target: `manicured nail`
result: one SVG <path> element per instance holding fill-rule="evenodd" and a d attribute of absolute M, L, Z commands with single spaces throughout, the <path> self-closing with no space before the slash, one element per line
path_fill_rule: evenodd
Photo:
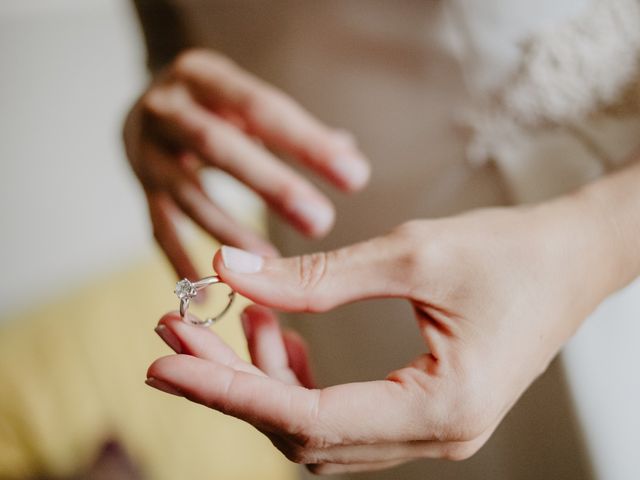
<path fill-rule="evenodd" d="M 178 354 L 182 353 L 182 347 L 180 342 L 173 332 L 164 325 L 160 324 L 154 330 L 167 345 Z"/>
<path fill-rule="evenodd" d="M 331 167 L 334 173 L 347 183 L 350 188 L 357 189 L 363 187 L 368 181 L 370 174 L 370 169 L 368 164 L 364 160 L 353 156 L 341 155 L 332 160 Z"/>
<path fill-rule="evenodd" d="M 148 377 L 145 381 L 146 384 L 152 387 L 162 391 L 166 393 L 178 396 L 184 396 L 182 392 L 167 383 L 153 377 Z"/>
<path fill-rule="evenodd" d="M 223 246 L 221 249 L 222 259 L 225 267 L 230 270 L 236 273 L 256 273 L 262 270 L 264 261 L 262 257 L 237 248 L 227 246 Z"/>
<path fill-rule="evenodd" d="M 311 235 L 321 235 L 327 232 L 333 224 L 334 220 L 334 213 L 332 209 L 324 205 L 321 205 L 303 200 L 293 204 L 292 211 L 295 215 L 302 218 L 311 229 Z"/>

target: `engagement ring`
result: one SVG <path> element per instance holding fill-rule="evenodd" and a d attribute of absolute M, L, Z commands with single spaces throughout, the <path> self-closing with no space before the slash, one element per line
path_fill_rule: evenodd
<path fill-rule="evenodd" d="M 180 300 L 180 315 L 183 320 L 194 325 L 203 326 L 209 326 L 223 316 L 230 308 L 235 297 L 235 291 L 232 290 L 228 295 L 228 301 L 225 307 L 219 314 L 207 318 L 203 321 L 198 320 L 194 317 L 187 314 L 191 299 L 195 297 L 199 290 L 218 283 L 223 283 L 217 275 L 202 278 L 194 283 L 185 278 L 177 282 L 174 292 Z"/>

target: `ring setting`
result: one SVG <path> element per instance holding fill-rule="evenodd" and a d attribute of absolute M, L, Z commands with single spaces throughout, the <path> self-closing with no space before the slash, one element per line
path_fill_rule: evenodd
<path fill-rule="evenodd" d="M 193 282 L 185 278 L 177 282 L 174 292 L 178 297 L 180 301 L 180 314 L 183 321 L 191 324 L 205 327 L 209 326 L 226 314 L 230 308 L 235 298 L 235 291 L 231 290 L 229 294 L 227 303 L 221 312 L 214 316 L 209 317 L 204 320 L 198 320 L 194 317 L 187 314 L 191 300 L 197 295 L 199 291 L 211 285 L 224 283 L 216 274 Z"/>

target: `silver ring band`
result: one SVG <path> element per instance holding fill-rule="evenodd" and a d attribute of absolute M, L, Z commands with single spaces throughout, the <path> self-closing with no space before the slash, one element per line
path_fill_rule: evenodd
<path fill-rule="evenodd" d="M 228 296 L 228 302 L 222 311 L 215 316 L 209 317 L 202 321 L 196 319 L 192 316 L 187 315 L 191 299 L 197 295 L 198 291 L 212 285 L 219 283 L 225 283 L 216 275 L 214 275 L 192 282 L 185 278 L 177 282 L 174 292 L 180 300 L 180 305 L 179 310 L 182 319 L 191 324 L 201 326 L 209 326 L 226 314 L 232 305 L 235 297 L 235 291 L 231 290 Z"/>

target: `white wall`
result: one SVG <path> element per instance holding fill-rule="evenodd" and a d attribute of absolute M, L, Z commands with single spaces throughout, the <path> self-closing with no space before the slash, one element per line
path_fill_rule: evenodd
<path fill-rule="evenodd" d="M 610 298 L 585 322 L 580 330 L 564 350 L 563 361 L 584 432 L 598 480 L 640 480 L 640 347 L 640 278 L 630 286 Z"/>
<path fill-rule="evenodd" d="M 0 264 L 0 316 L 69 289 L 97 273 L 117 268 L 149 246 L 145 212 L 137 186 L 129 171 L 123 156 L 120 139 L 121 122 L 128 106 L 145 82 L 144 57 L 135 18 L 127 0 L 1 0 L 0 5 Z"/>

